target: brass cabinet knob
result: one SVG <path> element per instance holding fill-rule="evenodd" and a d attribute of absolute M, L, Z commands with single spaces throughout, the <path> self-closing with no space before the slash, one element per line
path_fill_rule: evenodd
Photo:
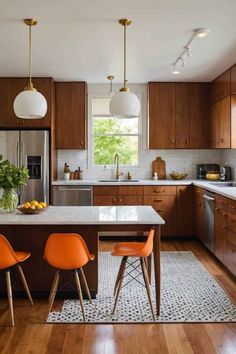
<path fill-rule="evenodd" d="M 189 144 L 190 140 L 188 139 L 186 139 L 186 144 Z"/>
<path fill-rule="evenodd" d="M 113 198 L 113 202 L 116 202 L 118 200 L 115 198 Z"/>
<path fill-rule="evenodd" d="M 171 144 L 175 144 L 175 139 L 171 139 Z"/>
<path fill-rule="evenodd" d="M 80 145 L 83 145 L 85 143 L 82 141 L 80 141 Z"/>
<path fill-rule="evenodd" d="M 122 199 L 120 197 L 119 202 L 122 202 Z"/>

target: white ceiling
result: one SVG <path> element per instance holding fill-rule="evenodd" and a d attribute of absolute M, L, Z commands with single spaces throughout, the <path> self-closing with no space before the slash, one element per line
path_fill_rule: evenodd
<path fill-rule="evenodd" d="M 58 80 L 84 80 L 90 83 L 105 83 L 107 74 L 113 74 L 116 82 L 121 82 L 123 75 L 123 28 L 116 22 L 120 18 L 127 17 L 133 19 L 133 24 L 127 29 L 128 43 L 128 78 L 130 83 L 142 83 L 150 81 L 210 81 L 226 69 L 236 62 L 236 0 L 81 0 L 0 0 L 0 76 L 27 76 L 27 62 L 28 30 L 21 20 L 28 17 L 36 17 L 40 23 L 33 30 L 33 76 L 51 76 Z M 195 40 L 192 47 L 193 56 L 189 59 L 186 67 L 181 70 L 181 74 L 177 77 L 171 74 L 171 65 L 181 52 L 184 45 L 191 35 L 193 30 L 200 27 L 209 27 L 212 31 L 209 37 Z"/>

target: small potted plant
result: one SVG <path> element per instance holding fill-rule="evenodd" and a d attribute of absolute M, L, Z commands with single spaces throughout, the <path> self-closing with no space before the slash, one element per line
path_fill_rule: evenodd
<path fill-rule="evenodd" d="M 29 177 L 28 173 L 28 169 L 24 167 L 18 167 L 10 163 L 9 160 L 3 160 L 3 156 L 0 154 L 0 188 L 2 188 L 0 200 L 0 210 L 3 212 L 14 212 L 18 204 L 18 196 L 15 189 L 18 187 L 25 186 L 27 183 Z"/>

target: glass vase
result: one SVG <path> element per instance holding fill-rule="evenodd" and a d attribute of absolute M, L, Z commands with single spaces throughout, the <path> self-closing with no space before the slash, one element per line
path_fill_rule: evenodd
<path fill-rule="evenodd" d="M 18 196 L 14 188 L 10 188 L 8 189 L 3 189 L 3 192 L 0 201 L 0 211 L 7 213 L 10 213 L 15 211 L 18 204 Z"/>

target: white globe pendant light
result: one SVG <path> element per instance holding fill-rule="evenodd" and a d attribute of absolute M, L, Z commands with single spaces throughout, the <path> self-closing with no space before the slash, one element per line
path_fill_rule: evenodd
<path fill-rule="evenodd" d="M 131 92 L 127 86 L 126 71 L 126 27 L 132 23 L 130 19 L 122 19 L 118 21 L 124 28 L 124 85 L 118 93 L 114 94 L 110 101 L 109 108 L 111 116 L 119 118 L 134 118 L 139 116 L 140 110 L 140 102 L 138 98 L 135 94 Z"/>
<path fill-rule="evenodd" d="M 31 27 L 37 24 L 37 19 L 25 19 L 24 22 L 29 28 L 29 83 L 27 87 L 21 92 L 17 95 L 14 101 L 13 107 L 15 113 L 18 118 L 27 119 L 39 119 L 44 117 L 47 111 L 47 102 L 44 96 L 33 87 L 32 78 L 32 48 L 31 31 Z"/>

